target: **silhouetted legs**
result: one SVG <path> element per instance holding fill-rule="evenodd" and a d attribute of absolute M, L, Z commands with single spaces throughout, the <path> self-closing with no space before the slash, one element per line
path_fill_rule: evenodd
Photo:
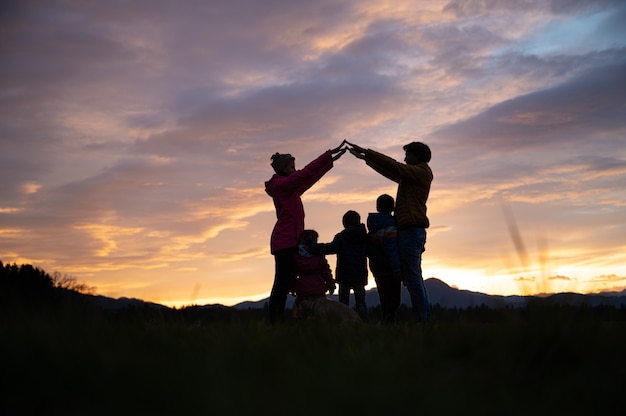
<path fill-rule="evenodd" d="M 350 298 L 350 291 L 353 290 L 355 298 L 355 302 L 356 310 L 363 321 L 367 320 L 368 314 L 366 302 L 365 297 L 366 294 L 365 287 L 361 285 L 354 285 L 344 284 L 340 283 L 338 296 L 340 302 L 346 305 L 350 306 L 349 296 Z"/>
<path fill-rule="evenodd" d="M 425 228 L 414 227 L 398 230 L 398 245 L 402 269 L 402 277 L 404 284 L 407 288 L 410 295 L 413 313 L 418 322 L 430 322 L 430 308 L 427 291 L 423 280 L 421 264 L 421 258 L 422 254 L 425 250 L 426 232 Z"/>
<path fill-rule="evenodd" d="M 275 261 L 275 277 L 269 300 L 269 321 L 271 324 L 285 322 L 285 307 L 290 281 L 294 278 L 295 264 L 295 254 L 296 248 L 289 248 L 287 249 L 279 250 L 274 253 Z"/>
<path fill-rule="evenodd" d="M 382 321 L 385 323 L 391 323 L 395 322 L 397 313 L 401 303 L 401 287 L 402 283 L 400 275 L 394 274 L 389 269 L 389 273 L 384 275 L 374 276 L 376 283 L 380 302 L 382 317 Z"/>

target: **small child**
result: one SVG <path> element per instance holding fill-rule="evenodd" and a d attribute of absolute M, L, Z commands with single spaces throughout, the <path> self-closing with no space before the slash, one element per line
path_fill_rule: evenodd
<path fill-rule="evenodd" d="M 365 225 L 361 223 L 361 217 L 356 211 L 350 210 L 345 213 L 342 219 L 344 230 L 337 234 L 331 243 L 322 243 L 309 246 L 309 252 L 320 254 L 337 254 L 336 277 L 339 288 L 339 302 L 349 306 L 350 291 L 353 290 L 355 298 L 356 310 L 363 321 L 367 320 L 367 307 L 365 297 L 365 287 L 368 283 L 367 279 L 368 275 L 367 262 L 368 239 Z"/>
<path fill-rule="evenodd" d="M 293 318 L 298 317 L 298 310 L 302 300 L 320 297 L 325 297 L 326 292 L 334 293 L 336 286 L 329 264 L 324 256 L 312 254 L 307 250 L 308 246 L 317 244 L 318 234 L 315 230 L 304 230 L 301 236 L 300 243 L 295 254 L 295 268 L 296 274 L 291 291 L 296 294 L 296 298 L 293 309 Z"/>
<path fill-rule="evenodd" d="M 394 199 L 390 195 L 384 194 L 378 197 L 376 201 L 377 213 L 369 213 L 367 220 L 368 233 L 370 246 L 368 251 L 370 269 L 376 282 L 381 308 L 384 323 L 394 323 L 401 303 L 401 266 L 397 243 L 397 231 L 395 218 L 391 214 L 394 210 Z"/>

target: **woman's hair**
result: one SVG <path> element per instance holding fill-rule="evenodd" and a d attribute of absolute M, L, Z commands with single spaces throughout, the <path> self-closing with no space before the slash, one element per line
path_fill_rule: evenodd
<path fill-rule="evenodd" d="M 315 230 L 304 230 L 301 235 L 300 242 L 300 244 L 308 245 L 309 244 L 313 244 L 317 243 L 317 242 L 319 235 Z"/>
<path fill-rule="evenodd" d="M 288 162 L 296 159 L 290 154 L 281 154 L 277 152 L 271 156 L 271 161 L 272 159 L 271 165 L 276 173 L 282 173 L 286 166 Z"/>

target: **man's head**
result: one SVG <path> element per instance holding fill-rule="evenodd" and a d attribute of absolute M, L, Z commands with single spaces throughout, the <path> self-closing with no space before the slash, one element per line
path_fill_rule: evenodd
<path fill-rule="evenodd" d="M 425 163 L 430 162 L 431 158 L 431 151 L 429 147 L 425 144 L 421 142 L 412 142 L 402 147 L 405 151 L 405 162 L 412 165 L 424 162 Z"/>

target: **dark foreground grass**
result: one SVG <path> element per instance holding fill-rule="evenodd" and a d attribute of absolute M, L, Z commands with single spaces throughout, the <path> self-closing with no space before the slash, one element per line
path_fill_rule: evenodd
<path fill-rule="evenodd" d="M 24 314 L 5 314 L 0 321 L 1 358 L 0 411 L 3 415 L 33 414 L 118 415 L 122 414 L 207 415 L 355 415 L 359 414 L 406 415 L 516 415 L 609 414 L 621 404 L 626 372 L 626 314 L 623 310 L 535 306 L 512 310 L 436 311 L 434 323 L 425 327 L 407 323 L 386 327 L 372 323 L 350 326 L 312 322 L 297 322 L 271 327 L 257 314 L 233 320 L 178 319 L 146 317 L 140 314 L 121 317 L 48 311 Z"/>

